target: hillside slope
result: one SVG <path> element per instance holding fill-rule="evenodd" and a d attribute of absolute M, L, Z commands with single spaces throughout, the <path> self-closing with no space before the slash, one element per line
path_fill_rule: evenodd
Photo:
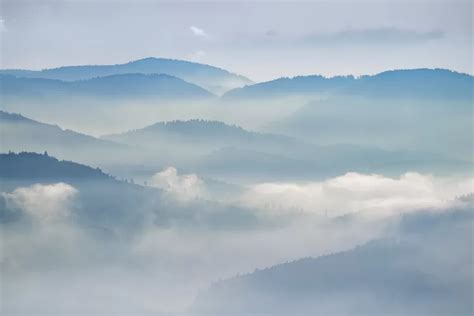
<path fill-rule="evenodd" d="M 474 211 L 472 200 L 459 200 L 456 207 L 434 212 L 428 210 L 418 213 L 402 216 L 398 225 L 400 236 L 398 240 L 386 239 L 373 241 L 350 250 L 315 258 L 307 258 L 271 267 L 248 274 L 217 282 L 197 297 L 194 308 L 197 315 L 261 315 L 379 315 L 471 315 L 473 306 L 471 298 L 473 276 L 471 267 L 464 264 L 473 254 L 470 239 Z M 461 278 L 453 278 L 450 270 L 457 266 Z M 437 259 L 440 251 L 443 251 L 443 260 Z"/>

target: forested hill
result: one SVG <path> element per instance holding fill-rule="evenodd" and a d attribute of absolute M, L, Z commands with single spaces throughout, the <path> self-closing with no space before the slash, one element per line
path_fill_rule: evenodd
<path fill-rule="evenodd" d="M 111 179 L 110 176 L 102 172 L 99 168 L 95 169 L 84 165 L 69 161 L 59 160 L 50 156 L 46 152 L 42 154 L 29 152 L 16 153 L 10 152 L 0 154 L 0 178 L 19 179 L 36 179 L 34 178 L 46 179 Z"/>

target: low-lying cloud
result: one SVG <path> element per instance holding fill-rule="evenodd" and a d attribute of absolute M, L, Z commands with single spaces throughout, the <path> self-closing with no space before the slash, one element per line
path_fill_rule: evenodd
<path fill-rule="evenodd" d="M 59 220 L 12 222 L 2 223 L 2 270 L 5 274 L 3 294 L 6 312 L 54 312 L 65 314 L 75 311 L 110 313 L 128 311 L 132 314 L 143 312 L 185 312 L 192 303 L 195 296 L 219 278 L 226 278 L 284 262 L 310 256 L 317 256 L 348 249 L 376 238 L 397 235 L 398 216 L 389 216 L 401 212 L 420 214 L 421 218 L 409 223 L 409 230 L 414 224 L 419 232 L 433 224 L 432 220 L 423 218 L 435 209 L 441 214 L 448 213 L 456 203 L 448 202 L 456 196 L 472 190 L 473 180 L 443 179 L 411 172 L 394 179 L 380 175 L 352 173 L 318 182 L 294 183 L 259 183 L 235 192 L 232 198 L 213 204 L 214 194 L 209 185 L 196 174 L 180 174 L 173 166 L 154 175 L 150 184 L 166 192 L 171 197 L 161 204 L 159 190 L 144 188 L 154 198 L 141 206 L 140 212 L 157 215 L 160 220 L 134 229 L 132 238 L 125 238 L 118 226 L 105 229 L 115 217 L 137 214 L 136 202 L 128 205 L 103 203 L 102 198 L 112 199 L 114 195 L 103 194 L 106 189 L 99 184 L 91 190 L 98 194 L 87 198 L 87 187 L 62 183 L 25 186 L 1 194 L 7 208 L 24 213 L 31 218 L 70 218 L 66 221 Z M 225 225 L 236 225 L 236 215 L 243 210 L 255 213 L 261 220 L 258 225 L 248 226 L 241 230 L 222 228 L 222 213 L 228 220 Z M 342 220 L 333 218 L 345 214 L 383 214 L 360 220 L 357 216 Z M 292 220 L 279 221 L 277 225 L 265 225 L 281 214 Z M 420 264 L 423 268 L 435 255 L 429 254 Z M 459 226 L 446 227 L 446 235 L 452 235 L 452 228 L 459 230 Z M 158 225 L 170 217 L 172 225 Z M 93 217 L 93 221 L 84 222 L 84 216 Z M 461 216 L 455 215 L 453 221 L 462 221 Z M 468 240 L 458 246 L 463 251 Z M 112 210 L 103 210 L 107 205 L 113 205 Z M 447 281 L 454 277 L 450 274 L 446 274 Z M 457 278 L 465 277 L 457 271 Z M 187 202 L 173 204 L 174 200 Z M 453 248 L 451 241 L 445 247 Z M 86 300 L 88 311 L 83 309 Z M 105 211 L 109 211 L 111 217 L 106 216 Z M 151 196 L 141 195 L 144 200 Z M 204 196 L 207 202 L 201 203 Z"/>
<path fill-rule="evenodd" d="M 57 183 L 53 184 L 37 184 L 26 187 L 19 187 L 10 193 L 1 193 L 5 201 L 7 208 L 23 211 L 33 218 L 41 220 L 56 220 L 63 219 L 69 216 L 76 196 L 79 192 L 72 186 L 65 183 Z"/>
<path fill-rule="evenodd" d="M 460 181 L 455 181 L 444 179 L 437 179 L 432 176 L 415 173 L 406 173 L 397 178 L 391 178 L 375 174 L 363 174 L 351 172 L 341 176 L 320 182 L 292 183 L 261 183 L 250 186 L 241 198 L 242 203 L 248 207 L 267 210 L 276 213 L 301 212 L 321 215 L 332 217 L 356 213 L 370 214 L 374 216 L 385 216 L 399 213 L 427 208 L 438 208 L 446 206 L 448 200 L 460 195 L 471 193 L 473 189 L 474 179 L 470 178 Z"/>
<path fill-rule="evenodd" d="M 177 169 L 174 167 L 169 167 L 159 172 L 151 178 L 150 185 L 163 190 L 171 194 L 178 199 L 183 200 L 187 200 L 201 198 L 205 197 L 206 191 L 204 181 L 195 174 L 189 174 L 179 175 Z"/>

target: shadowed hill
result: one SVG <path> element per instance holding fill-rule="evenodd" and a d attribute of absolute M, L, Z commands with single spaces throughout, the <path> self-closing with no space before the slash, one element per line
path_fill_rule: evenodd
<path fill-rule="evenodd" d="M 123 181 L 119 181 L 96 168 L 70 161 L 60 160 L 50 156 L 46 153 L 42 154 L 29 152 L 11 153 L 0 154 L 0 183 L 2 192 L 11 192 L 19 188 L 34 189 L 36 185 L 53 185 L 60 183 L 71 186 L 78 190 L 76 211 L 74 215 L 80 224 L 94 229 L 89 232 L 105 234 L 112 238 L 114 229 L 121 227 L 123 233 L 127 234 L 144 224 L 145 218 L 142 210 L 149 199 L 160 195 L 160 191 L 156 189 L 149 189 Z M 9 196 L 0 195 L 0 223 L 7 223 L 20 220 L 24 215 L 20 210 L 10 209 L 4 198 Z"/>
<path fill-rule="evenodd" d="M 14 153 L 10 152 L 5 154 L 0 154 L 0 178 L 9 179 L 82 179 L 110 179 L 111 177 L 102 172 L 100 169 L 94 169 L 90 167 L 69 161 L 60 160 L 49 156 L 46 152 L 43 154 L 28 152 Z"/>
<path fill-rule="evenodd" d="M 115 237 L 122 238 L 144 225 L 153 225 L 157 227 L 168 227 L 173 226 L 227 229 L 240 229 L 254 227 L 259 223 L 254 211 L 235 206 L 229 207 L 220 203 L 197 198 L 191 203 L 175 203 L 175 199 L 163 196 L 163 191 L 156 187 L 136 185 L 133 181 L 119 180 L 103 172 L 98 168 L 93 168 L 86 165 L 54 158 L 46 153 L 42 154 L 29 152 L 14 153 L 0 153 L 0 224 L 18 220 L 21 213 L 17 210 L 12 210 L 6 200 L 9 194 L 17 189 L 31 189 L 38 185 L 54 185 L 59 182 L 72 186 L 77 190 L 75 215 L 77 220 L 88 227 L 99 227 L 103 230 L 111 232 L 120 229 L 121 233 Z"/>
<path fill-rule="evenodd" d="M 387 239 L 373 241 L 350 250 L 314 258 L 307 258 L 274 266 L 248 274 L 217 282 L 197 297 L 194 308 L 198 315 L 338 315 L 449 315 L 470 315 L 472 311 L 472 269 L 462 263 L 472 256 L 471 236 L 474 210 L 472 201 L 458 200 L 457 206 L 438 212 L 423 211 L 418 213 L 405 215 L 400 219 L 399 229 L 401 236 L 399 240 Z M 461 278 L 451 278 L 451 269 L 457 265 L 460 269 Z M 435 259 L 442 250 L 444 260 Z"/>
<path fill-rule="evenodd" d="M 388 98 L 395 98 L 454 99 L 468 100 L 473 98 L 474 76 L 443 69 L 411 69 L 409 70 L 395 70 L 383 72 L 375 75 L 368 75 L 357 78 L 352 76 L 327 78 L 320 76 L 300 76 L 292 78 L 282 78 L 252 85 L 230 91 L 223 96 L 227 98 L 263 98 L 299 95 L 352 95 Z"/>

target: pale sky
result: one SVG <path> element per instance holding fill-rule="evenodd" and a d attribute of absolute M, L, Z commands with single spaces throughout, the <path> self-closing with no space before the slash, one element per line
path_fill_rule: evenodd
<path fill-rule="evenodd" d="M 171 2 L 144 0 L 133 1 L 93 0 L 82 1 L 74 0 L 53 1 L 35 0 L 0 0 L 1 67 L 36 69 L 66 65 L 91 64 L 114 64 L 151 56 L 191 60 L 217 66 L 247 76 L 256 82 L 278 77 L 311 74 L 335 75 L 342 74 L 369 74 L 395 68 L 446 68 L 472 74 L 473 33 L 472 29 L 473 1 L 458 2 L 450 0 L 412 1 L 378 0 L 370 1 L 341 0 L 331 1 L 279 2 L 263 1 L 218 2 L 178 1 Z"/>

